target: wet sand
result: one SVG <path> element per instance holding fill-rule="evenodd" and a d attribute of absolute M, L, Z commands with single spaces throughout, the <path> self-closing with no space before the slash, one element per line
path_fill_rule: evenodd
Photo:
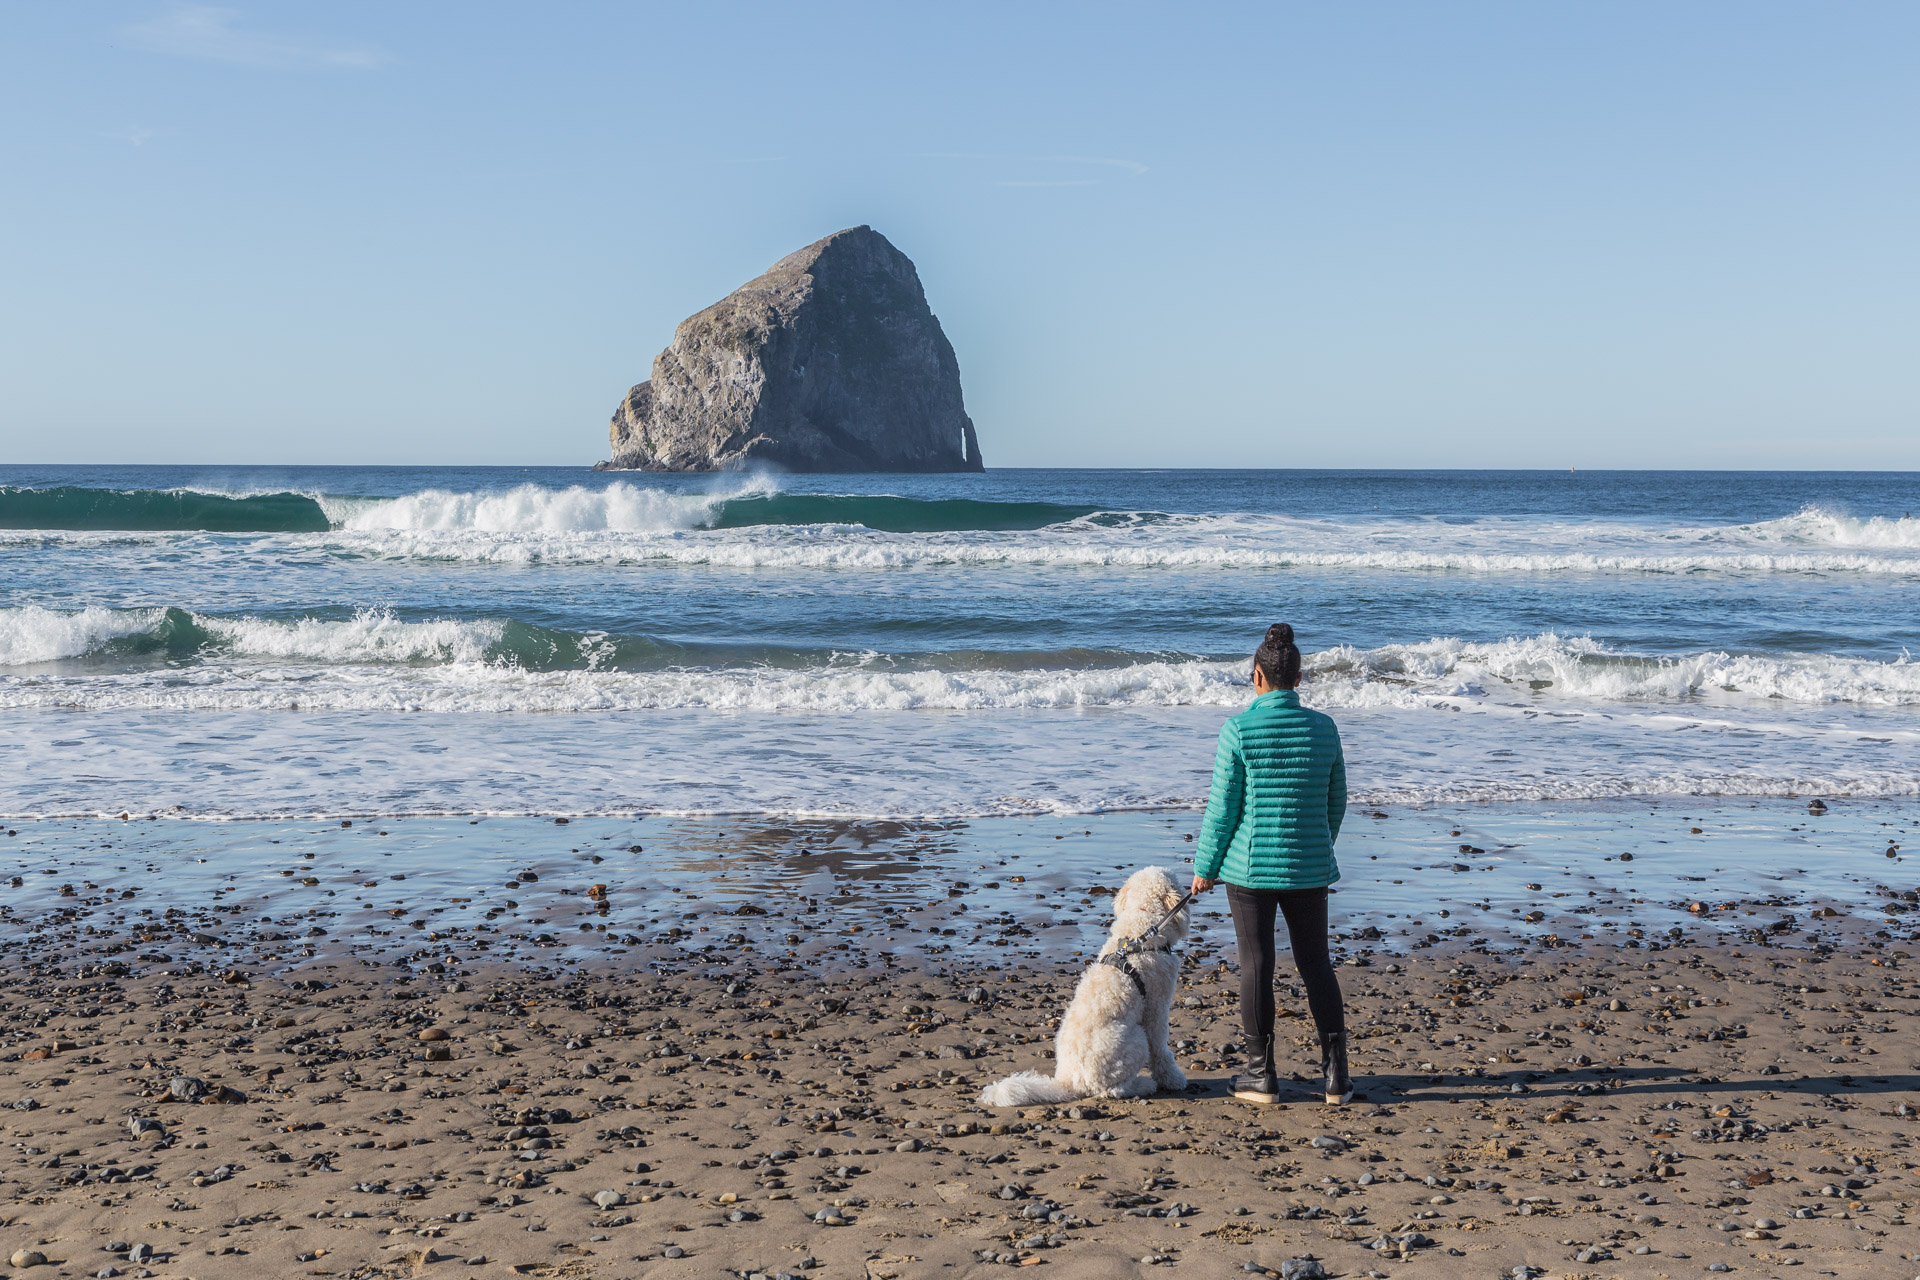
<path fill-rule="evenodd" d="M 92 949 L 138 967 L 242 966 L 275 970 L 333 955 L 411 964 L 623 962 L 665 942 L 689 961 L 746 944 L 835 968 L 896 962 L 936 970 L 1015 957 L 1050 967 L 1092 952 L 1105 936 L 1107 911 L 1097 891 L 1142 865 L 1187 866 L 1200 815 L 1184 812 L 926 821 L 844 820 L 385 817 L 228 822 L 11 819 L 0 825 L 0 966 L 59 947 Z M 1503 952 L 1572 943 L 1642 950 L 1761 937 L 1820 948 L 1911 945 L 1920 934 L 1920 886 L 1903 850 L 1920 828 L 1920 807 L 1909 801 L 1837 801 L 1816 817 L 1805 799 L 1712 803 L 1694 800 L 1548 805 L 1352 808 L 1338 847 L 1343 873 L 1330 909 L 1339 954 L 1366 959 L 1452 945 Z M 1231 957 L 1231 929 L 1220 897 L 1201 904 L 1191 955 Z"/>
<path fill-rule="evenodd" d="M 1036 1265 L 1062 1276 L 1222 1275 L 1317 1258 L 1328 1275 L 1684 1275 L 1723 1265 L 1744 1274 L 1912 1275 L 1920 1099 L 1920 986 L 1902 949 L 1852 954 L 1726 943 L 1643 952 L 1565 948 L 1502 956 L 1444 948 L 1343 969 L 1362 1095 L 1343 1109 L 1320 1105 L 1304 1080 L 1277 1106 L 1256 1109 L 1224 1095 L 1238 1033 L 1232 972 L 1191 958 L 1173 1031 L 1194 1088 L 1180 1095 L 995 1114 L 972 1102 L 983 1082 L 1048 1060 L 1051 1030 L 1078 968 L 971 962 L 942 976 L 897 965 L 833 973 L 781 951 L 739 945 L 691 966 L 677 949 L 579 967 L 462 965 L 439 974 L 340 956 L 276 974 L 217 966 L 179 975 L 70 952 L 10 966 L 0 983 L 8 1035 L 0 1056 L 0 1177 L 8 1186 L 0 1240 L 21 1275 L 288 1276 L 965 1276 Z M 1311 1026 L 1282 990 L 1285 1065 L 1312 1072 Z"/>

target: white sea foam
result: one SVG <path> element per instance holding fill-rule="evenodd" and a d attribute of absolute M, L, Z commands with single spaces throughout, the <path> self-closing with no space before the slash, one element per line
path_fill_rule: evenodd
<path fill-rule="evenodd" d="M 1458 523 L 1433 520 L 1299 519 L 1279 516 L 1189 515 L 1130 521 L 1106 515 L 1019 532 L 884 533 L 847 525 L 782 525 L 720 530 L 695 530 L 713 499 L 635 499 L 631 523 L 563 526 L 552 503 L 537 505 L 536 515 L 556 517 L 550 525 L 533 527 L 525 516 L 481 528 L 419 515 L 401 499 L 328 535 L 295 535 L 304 545 L 336 547 L 353 555 L 408 560 L 528 564 L 661 564 L 804 570 L 881 570 L 927 567 L 1093 567 L 1126 570 L 1319 568 L 1408 572 L 1437 571 L 1497 574 L 1920 574 L 1920 544 L 1902 541 L 1914 521 L 1860 521 L 1858 538 L 1815 538 L 1807 530 L 1844 529 L 1835 517 L 1799 516 L 1773 525 L 1696 529 L 1633 524 L 1509 519 Z M 590 503 L 582 521 L 605 519 L 601 505 Z M 468 494 L 447 510 L 465 510 Z"/>
<path fill-rule="evenodd" d="M 699 494 L 648 488 L 617 481 L 603 488 L 571 487 L 557 490 L 529 483 L 507 491 L 463 492 L 428 490 L 388 500 L 322 500 L 323 511 L 345 529 L 353 532 L 454 533 L 536 535 L 620 532 L 664 532 L 693 529 L 727 499 L 770 491 L 770 481 L 760 477 L 742 477 L 736 484 Z"/>
<path fill-rule="evenodd" d="M 1247 697 L 1237 664 L 1149 663 L 1097 671 L 887 672 L 824 668 L 803 670 L 529 671 L 510 664 L 468 660 L 421 667 L 342 667 L 238 662 L 169 671 L 164 681 L 136 673 L 96 677 L 0 678 L 0 708 L 55 707 L 113 709 L 595 713 L 670 709 L 733 712 L 1019 711 L 1108 707 L 1233 706 Z M 252 638 L 255 653 L 274 645 L 313 653 L 346 650 L 363 662 L 370 646 L 360 638 L 322 630 L 303 636 L 292 630 Z M 398 653 L 428 655 L 468 639 L 403 634 L 395 638 Z"/>
<path fill-rule="evenodd" d="M 1763 542 L 1792 542 L 1825 546 L 1903 549 L 1920 549 L 1920 518 L 1908 516 L 1893 518 L 1876 516 L 1863 519 L 1810 506 L 1794 515 L 1777 520 L 1737 526 L 1723 535 Z"/>
<path fill-rule="evenodd" d="M 1905 657 L 1886 662 L 1822 654 L 1744 655 L 1715 652 L 1672 655 L 1631 654 L 1612 649 L 1591 639 L 1548 634 L 1482 643 L 1443 638 L 1364 651 L 1345 646 L 1313 655 L 1306 665 L 1310 677 L 1352 700 L 1347 705 L 1372 705 L 1364 691 L 1406 689 L 1428 696 L 1479 697 L 1491 691 L 1593 700 L 1632 702 L 1678 702 L 1725 696 L 1804 703 L 1851 703 L 1878 706 L 1920 705 L 1920 666 Z"/>
<path fill-rule="evenodd" d="M 505 625 L 495 620 L 400 620 L 389 610 L 363 609 L 347 620 L 302 619 L 287 621 L 250 618 L 231 619 L 196 616 L 193 621 L 230 654 L 245 658 L 303 659 L 321 663 L 483 663 L 502 636 Z"/>
<path fill-rule="evenodd" d="M 926 817 L 1057 814 L 1200 806 L 1207 792 L 1213 737 L 1226 710 L 1218 707 L 1135 707 L 1080 712 L 866 716 L 796 714 L 751 716 L 751 752 L 707 710 L 655 710 L 638 719 L 621 716 L 480 716 L 461 719 L 455 731 L 440 717 L 368 710 L 349 714 L 281 715 L 216 710 L 196 718 L 188 739 L 174 710 L 120 712 L 79 735 L 72 715 L 18 713 L 9 720 L 8 767 L 0 770 L 0 817 L 120 812 L 223 816 L 545 812 Z M 1555 719 L 1348 710 L 1340 714 L 1352 797 L 1358 804 L 1592 799 L 1668 795 L 1907 797 L 1920 793 L 1911 742 L 1861 746 L 1843 736 L 1710 735 L 1678 727 L 1658 733 L 1604 714 Z"/>
<path fill-rule="evenodd" d="M 165 611 L 158 609 L 111 609 L 91 607 L 76 611 L 57 611 L 34 605 L 0 609 L 0 667 L 25 665 L 80 657 L 114 640 L 148 632 L 160 625 Z"/>

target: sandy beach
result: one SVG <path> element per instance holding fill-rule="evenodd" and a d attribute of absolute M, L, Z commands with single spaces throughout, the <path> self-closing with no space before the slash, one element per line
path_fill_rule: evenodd
<path fill-rule="evenodd" d="M 983 1082 L 1048 1061 L 1051 1029 L 1078 969 L 974 964 L 939 976 L 896 965 L 836 974 L 747 946 L 704 968 L 649 973 L 642 954 L 572 972 L 531 963 L 434 974 L 357 959 L 317 962 L 277 975 L 231 968 L 173 977 L 83 955 L 10 968 L 0 989 L 9 1032 L 0 1067 L 5 1252 L 14 1275 L 253 1276 L 961 1276 L 1038 1265 L 1064 1276 L 1273 1274 L 1349 1276 L 1675 1276 L 1711 1270 L 1883 1277 L 1915 1273 L 1909 1209 L 1920 1191 L 1912 1144 L 1920 1122 L 1920 1024 L 1907 953 L 1831 954 L 1720 942 L 1643 955 L 1607 948 L 1498 956 L 1444 948 L 1342 968 L 1362 1095 L 1344 1109 L 1319 1105 L 1304 1082 L 1283 1105 L 1255 1109 L 1224 1094 L 1239 1030 L 1227 967 L 1190 959 L 1172 1033 L 1194 1085 L 1182 1095 L 996 1113 L 973 1102 Z M 1311 1072 L 1310 1023 L 1282 990 L 1285 1066 Z"/>
<path fill-rule="evenodd" d="M 1920 236 L 1920 5 L 1769 5 L 401 4 L 123 0 L 12 5 L 0 57 L 8 113 L 0 398 L 0 1280 L 1448 1280 L 1920 1280 L 1920 749 Z"/>

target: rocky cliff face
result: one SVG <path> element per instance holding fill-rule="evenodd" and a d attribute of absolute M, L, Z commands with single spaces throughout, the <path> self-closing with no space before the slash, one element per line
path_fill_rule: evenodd
<path fill-rule="evenodd" d="M 927 303 L 914 264 L 878 233 L 862 225 L 830 236 L 788 256 L 714 305 L 680 322 L 672 343 L 654 360 L 651 379 L 632 388 L 609 424 L 613 458 L 601 467 L 662 471 L 738 470 L 762 463 L 801 472 L 980 471 L 982 464 L 973 426 L 964 409 L 956 356 Z"/>

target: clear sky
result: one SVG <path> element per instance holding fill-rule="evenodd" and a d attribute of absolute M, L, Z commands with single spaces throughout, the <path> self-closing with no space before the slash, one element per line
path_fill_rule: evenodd
<path fill-rule="evenodd" d="M 1419 3 L 1192 5 L 1114 3 L 240 3 L 0 2 L 0 461 L 586 463 L 607 455 L 606 418 L 683 318 L 822 234 L 868 222 L 912 257 L 959 356 L 968 403 L 989 465 L 1920 467 L 1920 7 L 1911 3 Z"/>

